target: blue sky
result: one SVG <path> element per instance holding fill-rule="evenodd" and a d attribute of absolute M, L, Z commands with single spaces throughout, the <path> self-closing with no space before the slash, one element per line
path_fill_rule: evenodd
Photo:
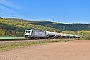
<path fill-rule="evenodd" d="M 0 0 L 0 16 L 3 17 L 12 17 L 25 19 L 32 20 L 47 20 L 56 22 L 65 23 L 90 23 L 90 0 Z"/>

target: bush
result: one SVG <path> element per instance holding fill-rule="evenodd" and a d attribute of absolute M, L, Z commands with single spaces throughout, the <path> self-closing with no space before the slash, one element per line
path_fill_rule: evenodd
<path fill-rule="evenodd" d="M 85 39 L 90 40 L 90 33 L 88 33 L 85 38 Z"/>
<path fill-rule="evenodd" d="M 90 35 L 89 33 L 86 37 L 87 40 L 90 40 Z"/>

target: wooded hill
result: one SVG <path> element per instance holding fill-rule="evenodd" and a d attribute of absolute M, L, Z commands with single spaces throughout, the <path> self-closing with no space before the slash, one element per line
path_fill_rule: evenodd
<path fill-rule="evenodd" d="M 90 30 L 90 24 L 67 24 L 59 23 L 48 21 L 33 21 L 20 19 L 14 18 L 0 18 L 0 36 L 24 36 L 24 33 L 25 29 L 34 29 L 38 30 L 36 29 L 42 30 L 55 31 L 60 32 L 66 30 L 72 31 L 83 30 Z"/>
<path fill-rule="evenodd" d="M 24 36 L 24 33 L 25 29 L 34 29 L 38 30 L 36 29 L 42 30 L 55 31 L 58 29 L 48 27 L 40 26 L 42 25 L 31 24 L 31 22 L 26 20 L 14 18 L 0 18 L 0 36 Z"/>
<path fill-rule="evenodd" d="M 53 28 L 58 29 L 60 31 L 65 30 L 72 31 L 85 30 L 90 30 L 90 24 L 83 24 L 79 23 L 69 24 L 58 23 L 49 21 L 30 21 L 31 23 L 36 25 L 40 25 Z"/>

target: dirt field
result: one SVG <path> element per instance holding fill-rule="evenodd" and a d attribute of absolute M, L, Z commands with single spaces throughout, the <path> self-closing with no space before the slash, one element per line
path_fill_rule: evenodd
<path fill-rule="evenodd" d="M 86 40 L 80 41 L 81 40 L 77 40 L 73 41 L 65 42 L 60 42 L 50 43 L 42 45 L 34 46 L 26 47 L 22 48 L 14 49 L 8 51 L 0 52 L 0 60 L 90 60 L 90 41 L 84 41 Z"/>

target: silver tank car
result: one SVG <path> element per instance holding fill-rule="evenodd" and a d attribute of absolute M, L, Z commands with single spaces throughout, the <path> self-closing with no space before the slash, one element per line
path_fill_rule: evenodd
<path fill-rule="evenodd" d="M 55 36 L 55 32 L 46 31 L 46 37 L 49 38 L 54 38 Z"/>

